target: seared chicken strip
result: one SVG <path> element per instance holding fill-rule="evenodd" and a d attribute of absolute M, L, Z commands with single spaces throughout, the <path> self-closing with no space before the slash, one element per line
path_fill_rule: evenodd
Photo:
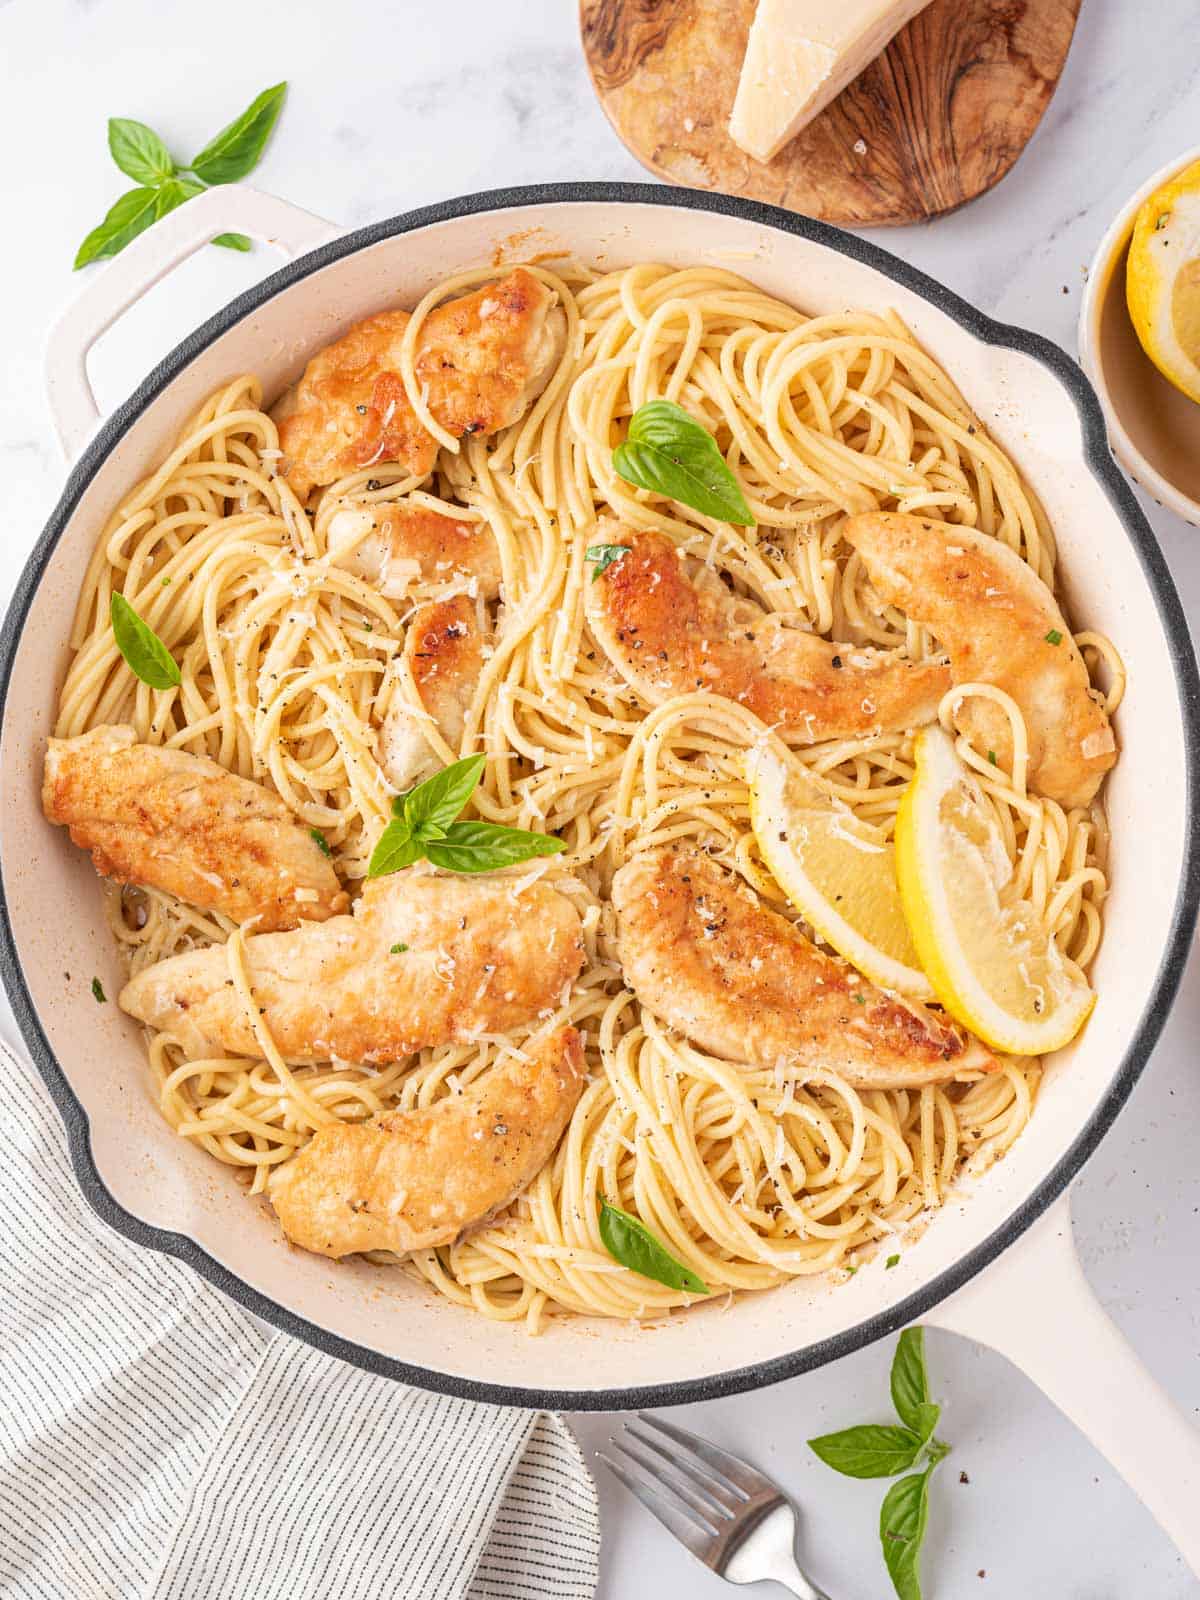
<path fill-rule="evenodd" d="M 41 798 L 47 820 L 68 826 L 72 842 L 91 852 L 96 871 L 116 881 L 161 889 L 200 909 L 221 912 L 240 923 L 255 919 L 262 930 L 294 929 L 302 922 L 321 922 L 344 910 L 349 902 L 331 863 L 310 830 L 277 795 L 254 782 L 234 775 L 208 758 L 137 742 L 133 727 L 105 725 L 70 740 L 49 739 Z"/>
<path fill-rule="evenodd" d="M 782 1062 L 804 1069 L 829 1069 L 860 1089 L 917 1088 L 951 1079 L 964 1070 L 992 1070 L 997 1064 L 981 1044 L 944 1016 L 875 988 L 846 963 L 822 952 L 784 917 L 764 905 L 746 888 L 694 846 L 665 846 L 637 855 L 616 873 L 611 897 L 618 914 L 618 945 L 626 981 L 646 1008 L 707 1050 L 731 1060 L 772 1067 Z"/>
<path fill-rule="evenodd" d="M 579 916 L 566 898 L 538 882 L 516 891 L 511 881 L 438 877 L 410 869 L 367 882 L 353 913 L 288 933 L 253 936 L 245 940 L 246 968 L 256 1008 L 284 1058 L 299 1063 L 337 1058 L 379 1064 L 393 1062 L 426 1046 L 506 1031 L 552 1008 L 583 965 Z M 151 1027 L 178 1035 L 193 1058 L 223 1052 L 254 1056 L 261 1053 L 251 1022 L 230 976 L 226 950 L 215 946 L 177 955 L 143 970 L 120 993 L 121 1008 Z"/>
<path fill-rule="evenodd" d="M 846 539 L 862 556 L 877 594 L 913 619 L 929 627 L 949 654 L 954 683 L 984 681 L 1008 693 L 1023 713 L 1029 742 L 1029 787 L 1067 807 L 1088 805 L 1117 756 L 1108 717 L 1051 591 L 1031 567 L 997 538 L 911 514 L 877 513 L 849 518 L 842 529 Z M 980 754 L 994 750 L 1001 766 L 1011 768 L 1013 750 L 1009 718 L 995 703 L 975 696 L 962 703 L 959 722 Z"/>
<path fill-rule="evenodd" d="M 273 1175 L 269 1193 L 286 1236 L 298 1246 L 332 1257 L 375 1249 L 403 1253 L 451 1243 L 467 1229 L 492 1217 L 525 1189 L 551 1157 L 581 1094 L 586 1075 L 581 1036 L 574 1028 L 562 1028 L 521 1057 L 510 1058 L 493 1067 L 466 1089 L 423 1109 L 387 1111 L 367 1123 L 328 1125 Z"/>
<path fill-rule="evenodd" d="M 519 267 L 501 279 L 441 305 L 430 314 L 423 326 L 415 365 L 418 383 L 427 394 L 429 408 L 435 419 L 453 435 L 494 434 L 519 419 L 547 385 L 563 353 L 566 340 L 566 318 L 555 293 L 525 268 Z"/>
<path fill-rule="evenodd" d="M 484 663 L 475 603 L 464 594 L 418 606 L 408 626 L 403 653 L 426 712 L 453 751 L 459 750 L 466 719 Z M 406 702 L 394 701 L 380 729 L 379 758 L 382 769 L 398 791 L 405 790 L 443 764 L 421 732 L 426 720 Z"/>
<path fill-rule="evenodd" d="M 949 669 L 940 662 L 913 662 L 896 653 L 828 641 L 795 625 L 795 619 L 769 613 L 755 602 L 732 595 L 718 578 L 702 566 L 694 577 L 667 537 L 652 533 L 634 533 L 612 522 L 597 533 L 604 543 L 628 546 L 631 554 L 615 559 L 586 590 L 588 619 L 594 634 L 616 668 L 640 695 L 654 705 L 684 694 L 704 690 L 739 701 L 774 729 L 814 742 L 912 728 L 932 720 L 950 680 Z"/>
<path fill-rule="evenodd" d="M 409 473 L 423 477 L 432 469 L 439 445 L 413 412 L 399 369 L 401 342 L 411 315 L 404 310 L 382 312 L 351 327 L 343 337 L 323 349 L 310 361 L 296 387 L 285 392 L 272 411 L 282 452 L 281 471 L 301 501 L 306 499 L 314 485 L 324 485 L 358 469 L 380 463 L 401 463 Z"/>
<path fill-rule="evenodd" d="M 329 529 L 330 550 L 335 564 L 386 591 L 411 575 L 425 582 L 450 582 L 458 578 L 473 580 L 473 592 L 487 601 L 497 597 L 502 575 L 497 539 L 486 522 L 461 520 L 416 504 L 402 501 L 391 503 L 349 505 L 331 518 Z M 337 551 L 350 546 L 343 557 Z"/>
<path fill-rule="evenodd" d="M 358 324 L 311 360 L 295 389 L 284 396 L 275 409 L 285 476 L 299 497 L 350 472 L 379 463 L 399 463 L 415 475 L 430 472 L 439 446 L 414 413 L 400 374 L 400 349 L 410 313 L 396 310 L 380 313 Z M 517 420 L 548 383 L 565 345 L 566 322 L 556 294 L 523 267 L 499 280 L 435 308 L 422 327 L 415 360 L 416 380 L 435 419 L 453 435 L 496 432 Z"/>

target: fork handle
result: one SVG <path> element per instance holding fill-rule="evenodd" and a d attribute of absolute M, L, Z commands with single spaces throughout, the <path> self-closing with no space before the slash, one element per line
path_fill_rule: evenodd
<path fill-rule="evenodd" d="M 781 1550 L 770 1561 L 770 1570 L 763 1571 L 761 1566 L 756 1570 L 755 1581 L 771 1581 L 786 1589 L 800 1600 L 830 1600 L 829 1596 L 811 1582 L 799 1567 L 793 1554 Z"/>

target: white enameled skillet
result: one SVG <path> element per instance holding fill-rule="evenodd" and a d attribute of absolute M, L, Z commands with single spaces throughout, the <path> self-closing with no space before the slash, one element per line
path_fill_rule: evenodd
<path fill-rule="evenodd" d="M 1071 1247 L 1066 1187 L 1118 1115 L 1158 1036 L 1187 956 L 1200 890 L 1196 788 L 1200 693 L 1185 620 L 1158 547 L 1109 454 L 1097 400 L 1074 363 L 1045 339 L 997 324 L 872 243 L 779 210 L 717 195 L 626 185 L 560 185 L 468 196 L 347 234 L 275 199 L 233 186 L 212 191 L 157 224 L 91 282 L 57 327 L 48 348 L 51 405 L 72 469 L 61 499 L 18 585 L 1 642 L 3 974 L 24 1039 L 64 1114 L 79 1183 L 103 1218 L 138 1243 L 179 1256 L 251 1311 L 321 1349 L 403 1381 L 484 1400 L 559 1408 L 611 1408 L 690 1401 L 762 1385 L 832 1360 L 915 1319 L 964 1332 L 1009 1354 L 1073 1417 L 1126 1475 L 1200 1573 L 1200 1443 L 1092 1300 Z M 805 1280 L 725 1307 L 703 1307 L 654 1330 L 583 1320 L 556 1320 L 540 1340 L 460 1310 L 368 1262 L 331 1263 L 286 1247 L 266 1208 L 250 1204 L 225 1171 L 175 1137 L 158 1115 L 138 1028 L 113 1005 L 97 1007 L 88 983 L 98 973 L 110 995 L 121 983 L 90 861 L 41 817 L 38 784 L 76 597 L 97 532 L 117 499 L 161 457 L 192 410 L 216 385 L 248 369 L 262 375 L 269 398 L 295 377 L 308 355 L 374 309 L 413 302 L 451 270 L 555 251 L 611 266 L 648 259 L 724 264 L 811 312 L 895 306 L 1024 470 L 1054 521 L 1072 613 L 1112 637 L 1128 664 L 1130 688 L 1117 720 L 1122 756 L 1106 793 L 1115 844 L 1105 937 L 1094 974 L 1100 1000 L 1083 1037 L 1051 1065 L 1033 1121 L 1009 1155 L 978 1182 L 964 1183 L 892 1272 L 873 1262 L 843 1286 Z M 119 314 L 188 254 L 229 228 L 276 243 L 293 259 L 180 344 L 113 416 L 99 420 L 84 369 L 88 347 Z"/>

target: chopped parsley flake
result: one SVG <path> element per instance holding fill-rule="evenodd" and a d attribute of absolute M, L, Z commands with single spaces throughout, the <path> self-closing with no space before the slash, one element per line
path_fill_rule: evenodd
<path fill-rule="evenodd" d="M 996 753 L 993 749 L 987 752 L 987 758 L 990 764 L 994 766 L 998 765 Z"/>
<path fill-rule="evenodd" d="M 318 846 L 324 855 L 328 857 L 332 856 L 331 848 L 326 838 L 321 830 L 312 827 L 309 831 L 311 837 Z"/>
<path fill-rule="evenodd" d="M 889 1270 L 895 1267 L 899 1264 L 900 1258 L 899 1254 L 893 1254 L 888 1257 L 885 1263 L 885 1269 Z"/>
<path fill-rule="evenodd" d="M 866 997 L 861 993 L 857 993 L 852 997 L 855 1003 L 862 1005 L 866 1005 Z"/>
<path fill-rule="evenodd" d="M 390 947 L 390 954 L 397 954 L 406 952 L 410 947 L 404 942 L 397 942 Z"/>
<path fill-rule="evenodd" d="M 1060 630 L 1054 629 L 1050 629 L 1045 636 L 1045 642 L 1057 646 L 1061 644 L 1063 636 Z"/>
<path fill-rule="evenodd" d="M 106 1003 L 107 998 L 101 982 L 98 977 L 93 977 L 91 984 L 91 989 L 94 999 L 99 1003 Z"/>

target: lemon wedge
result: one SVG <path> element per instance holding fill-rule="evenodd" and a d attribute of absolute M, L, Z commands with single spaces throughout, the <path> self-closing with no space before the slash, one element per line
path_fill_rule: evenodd
<path fill-rule="evenodd" d="M 1191 399 L 1200 403 L 1200 160 L 1157 189 L 1138 211 L 1128 257 L 1126 287 L 1128 310 L 1143 348 L 1162 374 Z"/>
<path fill-rule="evenodd" d="M 901 803 L 896 826 L 896 855 L 900 894 L 919 958 L 946 1010 L 993 1049 L 1017 1055 L 1039 1055 L 1064 1047 L 1081 1029 L 1096 998 L 1079 970 L 1063 957 L 1029 901 L 1002 903 L 1001 891 L 1011 876 L 1011 863 L 980 786 L 959 761 L 952 738 L 936 725 L 921 730 L 915 742 L 915 775 Z"/>
<path fill-rule="evenodd" d="M 876 985 L 922 1001 L 934 999 L 934 989 L 922 970 L 905 918 L 897 883 L 894 846 L 874 827 L 860 820 L 820 779 L 776 748 L 753 748 L 747 759 L 751 822 L 763 860 L 785 895 L 821 937 Z"/>

